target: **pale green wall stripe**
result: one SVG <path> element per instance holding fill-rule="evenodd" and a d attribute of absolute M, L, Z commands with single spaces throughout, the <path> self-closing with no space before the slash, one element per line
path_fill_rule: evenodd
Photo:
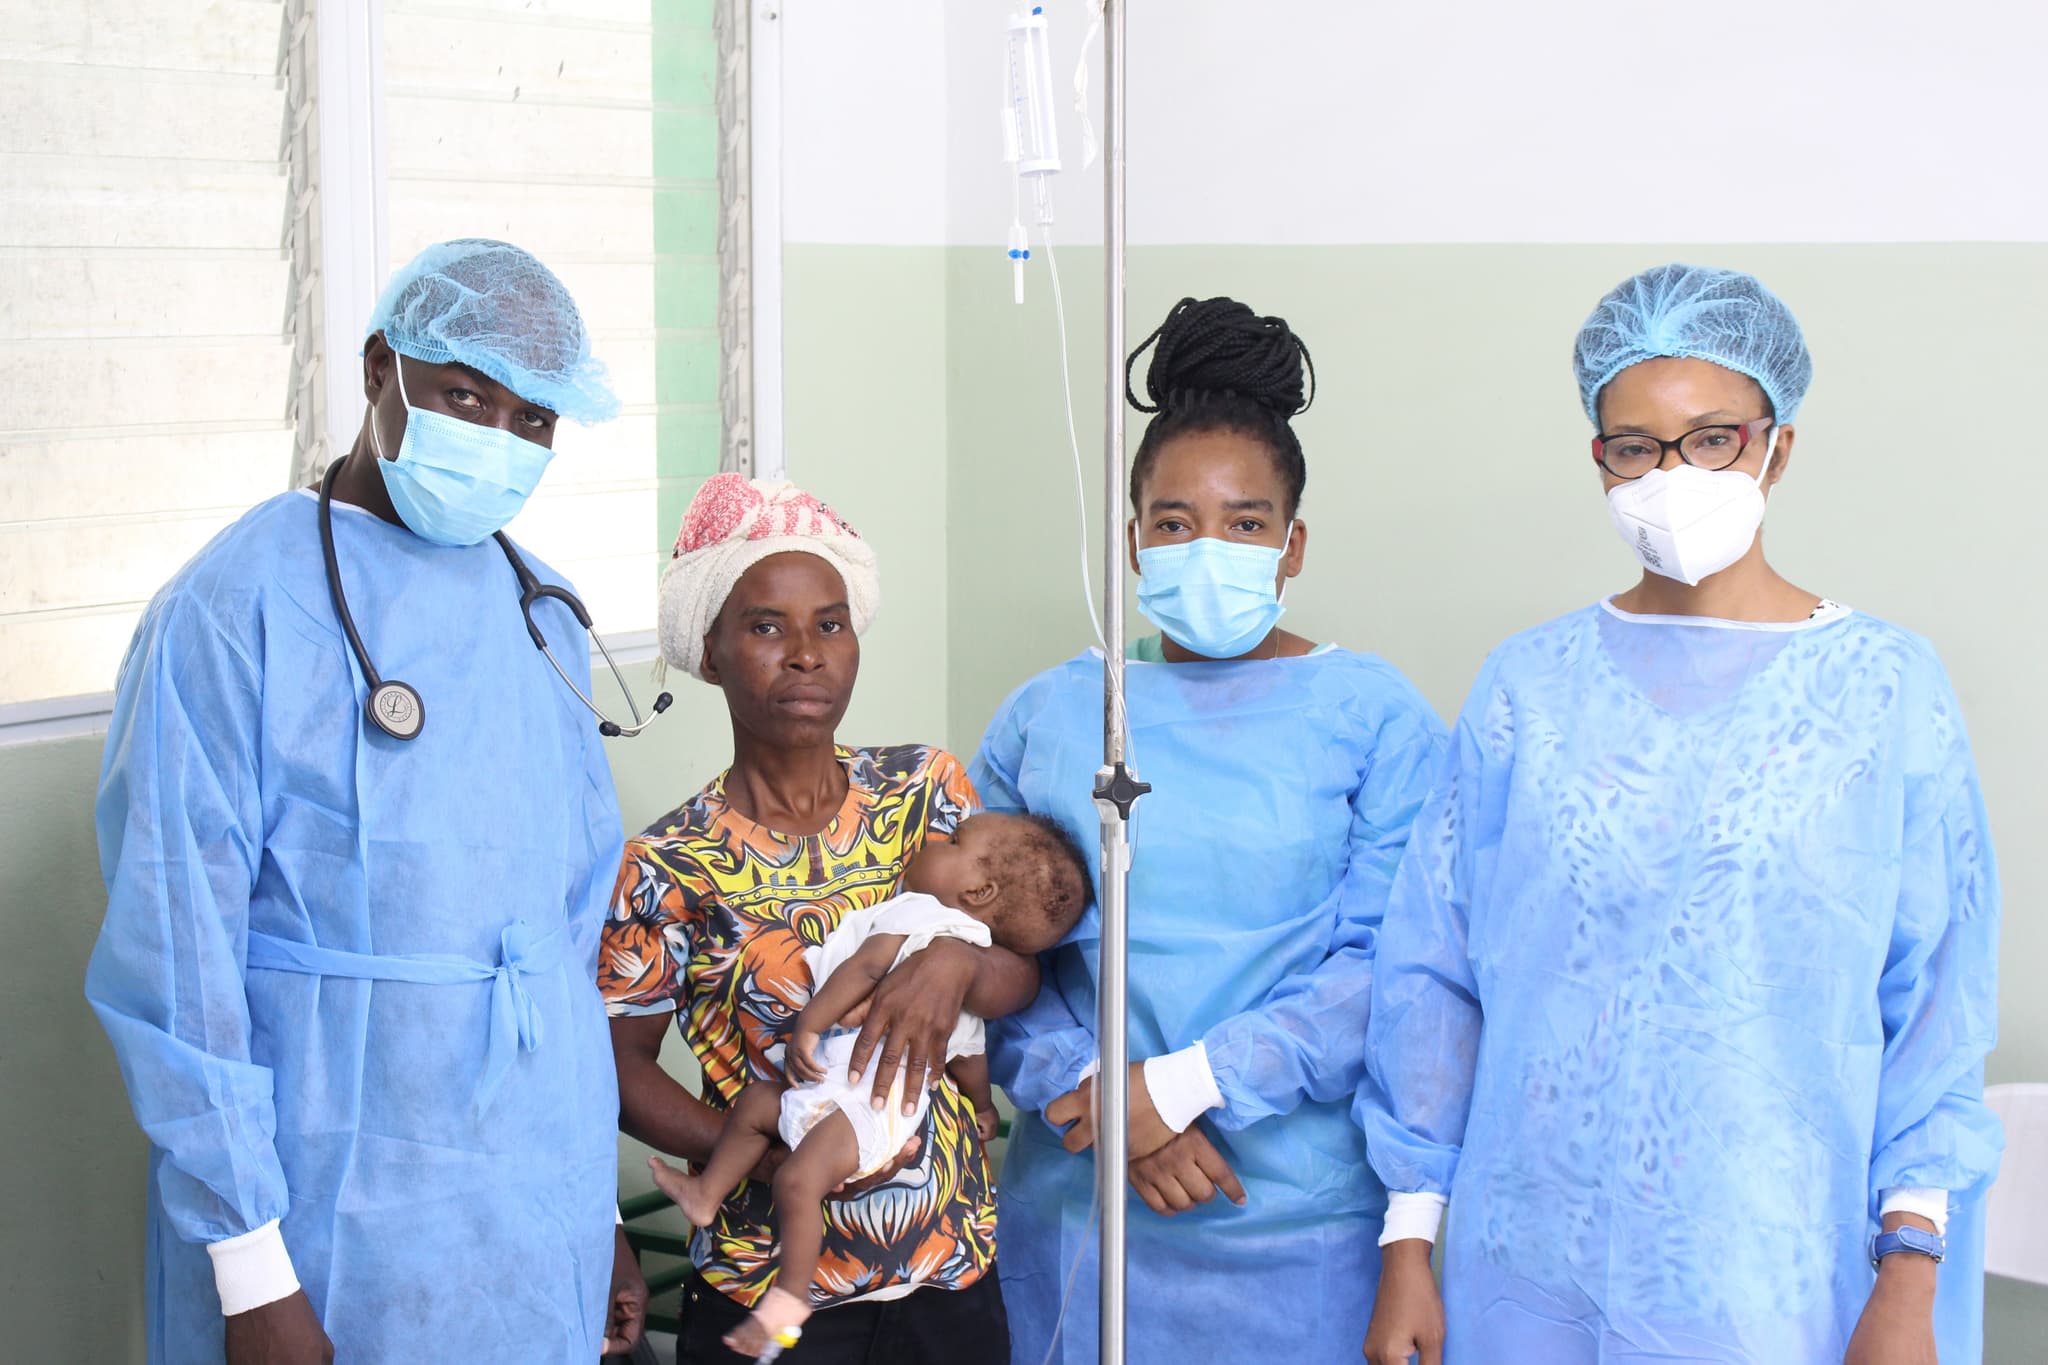
<path fill-rule="evenodd" d="M 1228 294 L 1291 320 L 1313 349 L 1321 393 L 1299 426 L 1308 454 L 1309 571 L 1290 591 L 1290 625 L 1315 637 L 1381 653 L 1408 673 L 1446 715 L 1454 714 L 1486 651 L 1509 634 L 1627 586 L 1632 562 L 1611 531 L 1593 474 L 1568 357 L 1576 327 L 1606 288 L 1643 266 L 1677 258 L 1756 270 L 1799 313 L 1816 358 L 1816 379 L 1800 421 L 1796 464 L 1772 501 L 1772 558 L 1798 582 L 1928 635 L 1944 656 L 1967 711 L 1998 843 L 2005 891 L 2000 1049 L 1989 1061 L 1991 1080 L 2048 1080 L 2048 996 L 2033 985 L 2048 967 L 2048 863 L 2035 832 L 2048 822 L 2048 710 L 2038 702 L 2048 661 L 2036 598 L 2048 579 L 2048 541 L 2037 525 L 2048 482 L 2035 431 L 2048 346 L 2048 246 L 1693 246 L 1146 247 L 1129 254 L 1130 337 L 1141 340 L 1179 296 Z M 1011 304 L 1007 265 L 987 247 L 950 250 L 947 286 L 951 734 L 970 748 L 1008 688 L 1089 642 L 1078 577 L 1073 474 L 1060 402 L 1052 308 L 1035 261 L 1025 308 Z M 1099 483 L 1102 395 L 1101 252 L 1063 252 L 1077 404 L 1091 502 Z M 2000 1283 L 1991 1292 L 1990 1361 L 2034 1360 L 2048 1330 L 2048 1290 Z"/>
<path fill-rule="evenodd" d="M 0 748 L 0 1040 L 0 1209 L 0 1312 L 7 1358 L 20 1360 L 141 1361 L 143 1352 L 142 1281 L 147 1148 L 131 1115 L 112 1052 L 83 995 L 84 970 L 105 909 L 91 813 L 102 741 L 91 737 Z"/>
<path fill-rule="evenodd" d="M 2048 246 L 1637 248 L 1631 247 L 1145 248 L 1131 258 L 1134 339 L 1181 293 L 1228 292 L 1293 319 L 1315 348 L 1325 393 L 1302 426 L 1310 460 L 1311 571 L 1291 600 L 1291 625 L 1388 655 L 1451 711 L 1486 648 L 1509 632 L 1618 587 L 1627 575 L 1592 484 L 1576 475 L 1585 439 L 1567 368 L 1571 332 L 1600 291 L 1636 267 L 1676 256 L 1756 268 L 1801 312 L 1818 359 L 1795 466 L 1773 510 L 1772 552 L 1798 580 L 1927 633 L 1945 655 L 1968 710 L 2003 856 L 2007 900 L 2002 1037 L 1993 1079 L 2048 1079 L 2048 1000 L 2028 987 L 2048 961 L 2048 926 L 2028 911 L 2048 890 L 2031 831 L 2048 811 L 2035 776 L 2048 758 L 2048 718 L 2031 701 L 2048 659 L 2029 631 L 2048 553 L 2031 520 L 2048 480 L 2025 435 L 2048 354 Z M 839 505 L 882 554 L 885 602 L 845 733 L 857 740 L 941 739 L 965 755 L 1006 689 L 1085 643 L 1072 488 L 1044 275 L 1034 272 L 1025 308 L 1010 304 L 1007 269 L 987 248 L 789 247 L 785 257 L 789 452 L 794 476 Z M 129 1116 L 110 1052 L 80 993 L 84 962 L 104 909 L 90 822 L 98 739 L 0 748 L 0 1083 L 0 1208 L 0 1320 L 21 1359 L 139 1360 L 143 1144 Z M 649 738 L 610 746 L 626 822 L 637 828 L 694 790 L 731 752 L 718 694 L 675 675 L 676 710 Z M 1099 252 L 1063 255 L 1091 498 L 1101 402 Z M 1999 1281 L 1988 1291 L 1987 1362 L 2031 1362 L 2048 1333 L 2048 1291 Z M 622 1144 L 624 1178 L 639 1181 L 638 1153 Z"/>
<path fill-rule="evenodd" d="M 1413 677 L 1443 713 L 1454 714 L 1485 653 L 1505 636 L 1628 585 L 1633 564 L 1609 528 L 1568 363 L 1575 329 L 1603 290 L 1641 266 L 1676 258 L 1754 269 L 1796 309 L 1815 356 L 1815 380 L 1798 424 L 1797 460 L 1775 496 L 1768 531 L 1773 561 L 1804 585 L 1928 635 L 1945 658 L 1968 713 L 2001 852 L 2006 896 L 2003 1048 L 1992 1060 L 1993 1079 L 2048 1079 L 2048 997 L 2025 986 L 2048 962 L 2048 924 L 2025 909 L 2048 898 L 2048 866 L 2029 834 L 2048 819 L 2039 773 L 2048 759 L 2048 710 L 2037 703 L 2048 654 L 2027 601 L 2048 578 L 2048 542 L 2035 527 L 2048 476 L 2029 439 L 2048 352 L 2048 246 L 1938 246 L 1139 248 L 1129 258 L 1131 338 L 1141 339 L 1181 295 L 1229 294 L 1291 321 L 1313 350 L 1321 391 L 1298 426 L 1308 453 L 1309 570 L 1290 590 L 1290 623 L 1316 636 L 1381 653 Z M 1078 580 L 1074 500 L 1049 302 L 1012 306 L 1006 271 L 983 250 L 954 248 L 948 262 L 952 722 L 956 742 L 970 744 L 1009 686 L 1088 642 Z M 1089 496 L 1096 494 L 1101 404 L 1100 251 L 1075 250 L 1063 257 Z"/>
<path fill-rule="evenodd" d="M 654 6 L 652 62 L 654 173 L 663 186 L 655 193 L 655 277 L 657 440 L 656 544 L 671 543 L 687 503 L 702 479 L 717 470 L 720 453 L 717 224 L 717 123 L 714 103 L 717 57 L 708 0 L 660 0 Z"/>

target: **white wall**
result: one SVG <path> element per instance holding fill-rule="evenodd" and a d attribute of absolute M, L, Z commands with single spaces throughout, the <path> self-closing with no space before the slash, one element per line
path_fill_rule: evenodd
<path fill-rule="evenodd" d="M 2040 72 L 2048 61 L 2048 3 L 2020 0 L 1721 0 L 1707 7 L 1640 0 L 1464 0 L 1416 5 L 1356 0 L 1138 0 L 1129 13 L 1129 228 L 1133 244 L 2028 241 L 2048 239 L 2048 176 L 2042 170 L 2048 111 Z M 950 125 L 948 240 L 958 244 L 1000 243 L 1009 220 L 1010 186 L 996 138 L 1004 0 L 963 0 L 946 6 Z M 1059 183 L 1058 240 L 1100 241 L 1100 173 L 1081 170 L 1075 133 Z M 1063 116 L 1089 4 L 1084 0 L 1048 0 Z M 1089 89 L 1099 123 L 1100 75 Z"/>
<path fill-rule="evenodd" d="M 754 7 L 756 43 L 765 23 L 780 28 L 783 102 L 780 156 L 785 242 L 806 244 L 935 245 L 946 241 L 950 59 L 945 33 L 970 4 L 936 0 L 789 0 Z M 991 103 L 981 120 L 992 135 L 998 128 Z M 988 82 L 993 92 L 996 70 L 991 61 Z"/>
<path fill-rule="evenodd" d="M 851 742 L 944 741 L 948 678 L 946 558 L 948 351 L 945 251 L 946 15 L 939 0 L 792 0 L 755 0 L 753 19 L 757 62 L 767 40 L 780 50 L 781 119 L 778 146 L 764 150 L 756 124 L 756 176 L 766 155 L 779 162 L 783 223 L 781 342 L 787 475 L 828 500 L 872 541 L 881 557 L 884 607 L 865 644 L 861 698 L 844 732 Z"/>

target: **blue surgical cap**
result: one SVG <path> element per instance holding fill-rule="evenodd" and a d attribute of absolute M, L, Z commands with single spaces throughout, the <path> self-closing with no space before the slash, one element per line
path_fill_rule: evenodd
<path fill-rule="evenodd" d="M 609 386 L 604 365 L 592 356 L 588 333 L 573 299 L 558 278 L 530 253 L 507 243 L 485 239 L 459 239 L 428 246 L 393 276 L 377 302 L 368 326 L 402 354 L 428 363 L 461 363 L 500 383 L 524 400 L 581 423 L 598 422 L 616 415 L 621 405 Z"/>
<path fill-rule="evenodd" d="M 1755 277 L 1741 272 L 1673 263 L 1649 269 L 1620 284 L 1603 298 L 1578 333 L 1574 357 L 1575 373 L 1587 415 L 1598 426 L 1597 400 L 1602 389 L 1622 370 L 1654 357 L 1702 358 L 1753 379 L 1763 388 L 1778 423 L 1792 423 L 1809 384 L 1813 367 L 1798 323 L 1788 308 Z"/>

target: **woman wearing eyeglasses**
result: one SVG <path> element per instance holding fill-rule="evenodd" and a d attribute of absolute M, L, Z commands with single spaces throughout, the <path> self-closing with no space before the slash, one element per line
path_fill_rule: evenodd
<path fill-rule="evenodd" d="M 1574 365 L 1613 522 L 1644 570 L 1628 591 L 1505 642 L 1484 665 L 1407 850 L 1377 949 L 1367 1082 L 1358 1104 L 1372 1163 L 1391 1192 L 1383 1269 L 1365 1355 L 1378 1365 L 1400 1362 L 1739 1362 L 1951 1365 L 1981 1357 L 1981 1242 L 1962 1221 L 1997 1169 L 2001 1131 L 1982 1101 L 1982 1060 L 1994 1040 L 1998 893 L 1991 843 L 1961 714 L 1939 659 L 1922 639 L 1788 582 L 1767 561 L 1759 527 L 1789 460 L 1811 364 L 1796 320 L 1751 276 L 1670 264 L 1630 279 L 1604 298 L 1579 334 Z M 1446 1197 L 1450 1205 L 1442 1301 L 1428 1263 Z"/>

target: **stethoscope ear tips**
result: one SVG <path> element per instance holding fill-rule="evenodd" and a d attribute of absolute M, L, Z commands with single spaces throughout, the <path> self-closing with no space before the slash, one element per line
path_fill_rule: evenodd
<path fill-rule="evenodd" d="M 630 734 L 638 735 L 658 716 L 668 708 L 673 699 L 671 693 L 663 692 L 656 699 L 647 718 L 642 720 L 636 707 L 634 713 L 635 725 Z M 604 738 L 615 738 L 626 736 L 629 732 L 615 722 L 600 716 L 598 729 Z"/>

